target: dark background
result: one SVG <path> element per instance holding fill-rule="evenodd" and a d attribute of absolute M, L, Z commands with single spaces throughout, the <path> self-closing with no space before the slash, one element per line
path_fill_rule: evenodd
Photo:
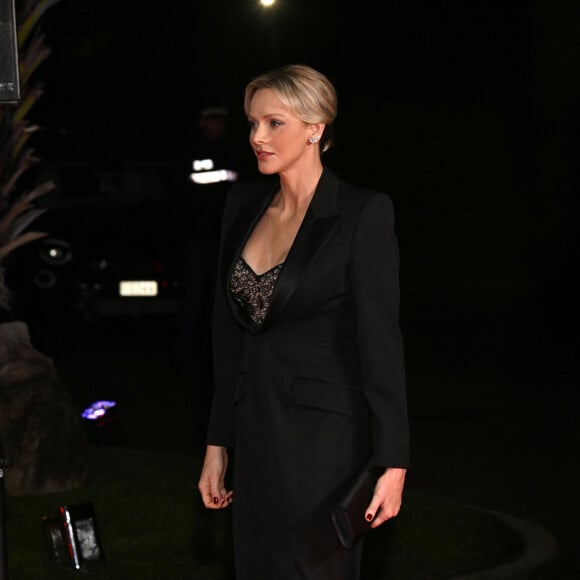
<path fill-rule="evenodd" d="M 577 304 L 577 112 L 580 93 L 578 7 L 575 2 L 459 2 L 395 1 L 357 5 L 350 2 L 287 0 L 266 11 L 252 0 L 174 1 L 168 3 L 62 0 L 48 12 L 44 27 L 53 53 L 40 71 L 46 90 L 33 115 L 43 128 L 36 140 L 40 155 L 48 159 L 116 160 L 121 159 L 175 159 L 186 150 L 200 105 L 217 97 L 230 109 L 234 130 L 242 145 L 247 137 L 242 108 L 243 87 L 252 76 L 283 62 L 306 62 L 324 71 L 337 85 L 340 103 L 336 127 L 336 146 L 325 159 L 342 178 L 387 191 L 395 202 L 402 255 L 403 321 L 410 331 L 428 326 L 457 338 L 453 358 L 477 357 L 481 340 L 499 361 L 515 357 L 546 372 L 570 367 L 575 355 Z"/>
<path fill-rule="evenodd" d="M 44 129 L 35 137 L 39 155 L 48 160 L 79 159 L 95 163 L 131 159 L 172 161 L 186 151 L 200 105 L 217 96 L 230 108 L 234 131 L 242 145 L 248 137 L 241 102 L 246 81 L 274 65 L 301 61 L 323 70 L 337 86 L 339 100 L 335 146 L 324 159 L 341 178 L 388 192 L 394 201 L 401 254 L 402 323 L 408 361 L 411 418 L 415 421 L 415 481 L 440 490 L 537 519 L 561 531 L 563 544 L 572 546 L 577 501 L 564 495 L 577 487 L 577 423 L 578 261 L 577 146 L 579 96 L 579 9 L 576 1 L 390 1 L 364 4 L 331 1 L 284 0 L 267 13 L 253 0 L 144 2 L 135 0 L 61 1 L 48 12 L 44 27 L 53 52 L 39 72 L 46 89 L 32 116 Z M 507 435 L 504 445 L 489 435 L 489 445 L 480 447 L 486 465 L 479 465 L 461 439 L 470 440 L 465 416 L 490 419 L 476 425 L 480 442 L 491 424 Z M 429 449 L 438 432 L 449 448 Z M 434 471 L 457 474 L 452 482 Z M 503 498 L 492 499 L 494 487 Z M 453 415 L 460 407 L 462 420 Z"/>

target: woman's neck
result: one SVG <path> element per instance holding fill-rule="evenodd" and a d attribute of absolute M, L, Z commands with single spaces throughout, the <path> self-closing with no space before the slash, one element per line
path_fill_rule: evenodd
<path fill-rule="evenodd" d="M 321 161 L 314 166 L 310 167 L 306 170 L 296 170 L 280 173 L 280 193 L 276 195 L 272 205 L 277 207 L 283 212 L 298 213 L 307 208 L 314 193 L 323 171 L 323 167 Z"/>

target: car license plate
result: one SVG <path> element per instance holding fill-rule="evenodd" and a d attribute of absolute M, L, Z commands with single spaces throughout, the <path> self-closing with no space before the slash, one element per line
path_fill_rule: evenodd
<path fill-rule="evenodd" d="M 144 297 L 157 296 L 158 292 L 158 288 L 157 281 L 149 280 L 145 280 L 143 281 L 121 281 L 119 285 L 119 295 L 125 297 Z"/>

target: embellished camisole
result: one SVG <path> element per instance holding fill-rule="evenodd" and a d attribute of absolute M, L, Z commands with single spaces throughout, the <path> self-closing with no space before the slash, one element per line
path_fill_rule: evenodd
<path fill-rule="evenodd" d="M 271 301 L 272 294 L 284 263 L 282 263 L 261 274 L 256 274 L 250 266 L 240 257 L 235 264 L 233 270 L 230 282 L 230 291 L 233 299 L 246 311 L 257 326 L 262 324 L 267 314 Z"/>

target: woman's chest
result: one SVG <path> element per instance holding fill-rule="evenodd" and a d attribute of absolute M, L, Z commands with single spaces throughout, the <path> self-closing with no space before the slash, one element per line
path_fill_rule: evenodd
<path fill-rule="evenodd" d="M 261 218 L 250 233 L 242 249 L 241 254 L 244 259 L 257 274 L 268 271 L 285 261 L 300 231 L 304 215 L 297 214 L 286 218 L 279 218 L 267 211 Z"/>

